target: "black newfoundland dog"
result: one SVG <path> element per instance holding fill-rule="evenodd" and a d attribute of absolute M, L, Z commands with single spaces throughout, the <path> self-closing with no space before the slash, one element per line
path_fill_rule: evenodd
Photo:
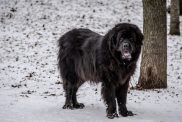
<path fill-rule="evenodd" d="M 76 95 L 78 89 L 85 81 L 98 82 L 102 82 L 102 95 L 105 102 L 107 106 L 106 113 L 107 111 L 107 117 L 110 118 L 118 117 L 116 103 L 117 98 L 118 107 L 120 115 L 125 116 L 131 116 L 134 114 L 130 111 L 128 111 L 126 106 L 127 92 L 129 84 L 130 77 L 133 75 L 136 68 L 136 63 L 139 57 L 141 50 L 143 35 L 140 30 L 136 25 L 125 23 L 117 24 L 117 25 L 109 31 L 104 37 L 88 29 L 74 29 L 68 32 L 62 36 L 59 40 L 59 45 L 58 64 L 62 78 L 63 82 L 63 87 L 65 91 L 66 95 L 66 100 L 63 109 L 74 109 L 83 108 L 85 104 L 78 103 Z"/>

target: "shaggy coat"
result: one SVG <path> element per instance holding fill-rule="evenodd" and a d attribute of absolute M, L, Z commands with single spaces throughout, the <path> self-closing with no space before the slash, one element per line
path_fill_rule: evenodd
<path fill-rule="evenodd" d="M 65 104 L 63 107 L 65 109 L 84 108 L 84 104 L 77 101 L 76 94 L 79 87 L 86 81 L 97 82 L 95 83 L 102 82 L 102 95 L 107 107 L 106 111 L 108 119 L 109 118 L 119 117 L 118 116 L 116 108 L 116 100 L 117 98 L 119 113 L 123 116 L 132 116 L 133 114 L 132 112 L 127 110 L 126 103 L 127 93 L 130 77 L 133 75 L 136 68 L 136 63 L 139 57 L 141 50 L 143 35 L 140 30 L 136 25 L 126 23 L 116 24 L 116 26 L 110 30 L 109 30 L 107 34 L 103 36 L 88 29 L 74 29 L 70 31 L 65 34 L 58 40 L 59 44 L 58 64 L 63 82 L 63 87 L 65 91 L 66 95 L 66 99 Z"/>

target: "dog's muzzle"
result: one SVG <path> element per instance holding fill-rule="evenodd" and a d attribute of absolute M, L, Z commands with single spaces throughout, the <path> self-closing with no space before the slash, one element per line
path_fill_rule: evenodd
<path fill-rule="evenodd" d="M 130 43 L 126 42 L 123 42 L 122 47 L 122 59 L 129 60 L 131 60 L 132 56 L 131 58 L 131 47 Z"/>

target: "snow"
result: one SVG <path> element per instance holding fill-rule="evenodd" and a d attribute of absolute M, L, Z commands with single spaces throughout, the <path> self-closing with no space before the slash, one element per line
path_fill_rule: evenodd
<path fill-rule="evenodd" d="M 145 90 L 141 91 L 135 90 L 131 90 L 128 94 L 128 109 L 133 111 L 136 115 L 132 117 L 121 117 L 110 120 L 106 118 L 105 108 L 100 92 L 100 85 L 86 83 L 79 89 L 78 96 L 79 102 L 83 102 L 86 107 L 81 110 L 63 110 L 62 107 L 64 103 L 64 92 L 62 88 L 62 84 L 57 67 L 57 50 L 58 52 L 57 41 L 60 36 L 70 29 L 82 27 L 91 29 L 101 34 L 104 34 L 117 23 L 122 22 L 130 22 L 138 25 L 141 29 L 143 28 L 142 1 L 140 0 L 122 0 L 107 1 L 105 0 L 50 0 L 0 0 L 0 84 L 0 121 L 3 122 L 94 122 L 108 122 L 113 121 L 117 122 L 121 121 L 126 122 L 182 122 L 182 71 L 181 67 L 182 61 L 182 40 L 181 36 L 172 36 L 168 35 L 168 88 L 166 89 Z M 135 86 L 139 75 L 139 67 L 130 82 Z M 168 31 L 169 29 L 169 14 L 168 16 Z M 182 22 L 182 17 L 180 17 L 180 21 Z"/>

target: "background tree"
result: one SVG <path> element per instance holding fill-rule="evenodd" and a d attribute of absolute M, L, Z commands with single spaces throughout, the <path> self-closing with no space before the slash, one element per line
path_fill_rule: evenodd
<path fill-rule="evenodd" d="M 182 0 L 179 0 L 180 8 L 180 15 L 182 15 Z"/>
<path fill-rule="evenodd" d="M 180 15 L 182 15 L 182 0 L 179 0 L 179 3 Z M 170 13 L 171 6 L 169 5 L 167 9 L 168 13 Z M 171 0 L 171 2 L 172 2 L 172 1 Z"/>
<path fill-rule="evenodd" d="M 140 88 L 147 88 L 145 89 L 154 88 L 166 88 L 167 86 L 167 27 L 166 8 L 166 0 L 143 0 L 143 8 L 144 28 L 144 41 L 141 64 L 139 81 L 137 86 Z"/>
<path fill-rule="evenodd" d="M 180 35 L 180 24 L 179 17 L 180 9 L 179 0 L 171 0 L 170 15 L 170 32 L 168 32 L 172 35 Z"/>

